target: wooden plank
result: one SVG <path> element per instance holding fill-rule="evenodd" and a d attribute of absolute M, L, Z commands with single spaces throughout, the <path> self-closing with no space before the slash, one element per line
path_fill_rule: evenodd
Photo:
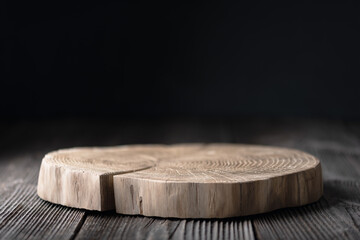
<path fill-rule="evenodd" d="M 359 167 L 358 143 L 353 135 L 348 133 L 340 124 L 317 124 L 310 122 L 307 130 L 302 131 L 302 134 L 292 136 L 293 141 L 290 144 L 295 147 L 308 151 L 318 157 L 322 163 L 325 182 L 324 183 L 324 196 L 319 202 L 303 207 L 286 209 L 267 214 L 261 215 L 253 219 L 256 234 L 259 239 L 360 239 L 359 216 L 360 197 L 359 178 L 360 174 Z M 285 139 L 283 144 L 287 145 L 286 138 L 278 135 L 277 139 Z M 294 130 L 289 132 L 294 135 Z M 270 137 L 267 141 L 272 141 Z"/>
<path fill-rule="evenodd" d="M 286 209 L 262 215 L 254 219 L 254 225 L 258 239 L 348 239 L 359 239 L 360 235 L 359 222 L 360 210 L 359 212 L 360 198 L 359 183 L 349 182 L 328 182 L 325 186 L 325 197 L 318 202 L 304 207 Z"/>
<path fill-rule="evenodd" d="M 89 239 L 89 237 L 96 239 L 200 239 L 255 239 L 251 223 L 249 219 L 244 218 L 240 219 L 210 220 L 181 220 L 173 219 L 151 218 L 139 216 L 125 216 L 112 213 L 102 213 L 90 212 L 87 217 L 83 226 L 75 239 Z"/>
<path fill-rule="evenodd" d="M 75 236 L 85 217 L 85 212 L 81 210 L 67 208 L 49 203 L 42 200 L 36 195 L 36 186 L 22 182 L 23 183 L 4 186 L 2 186 L 0 200 L 1 204 L 0 209 L 0 239 L 71 239 Z"/>
<path fill-rule="evenodd" d="M 30 184 L 36 184 L 38 179 L 38 174 L 41 161 L 39 160 L 42 158 L 43 154 L 37 152 L 35 153 L 29 153 L 9 154 L 0 156 L 0 182 L 4 184 L 6 183 L 19 182 L 24 182 Z"/>
<path fill-rule="evenodd" d="M 330 148 L 324 148 L 322 149 L 315 149 L 310 151 L 321 160 L 323 170 L 323 174 L 324 180 L 360 180 L 360 154 L 348 152 L 348 150 L 339 149 L 335 151 Z"/>
<path fill-rule="evenodd" d="M 21 124 L 19 125 L 13 125 L 3 132 L 6 137 L 0 157 L 0 239 L 72 239 L 76 234 L 84 221 L 85 215 L 85 211 L 72 209 L 54 205 L 39 199 L 36 193 L 36 186 L 41 159 L 48 150 L 48 144 L 38 143 L 44 134 L 39 126 L 30 124 Z M 38 134 L 29 134 L 29 132 L 33 131 Z M 18 147 L 14 148 L 15 144 Z"/>
<path fill-rule="evenodd" d="M 281 238 L 310 239 L 332 237 L 338 239 L 359 239 L 360 219 L 358 193 L 359 188 L 358 179 L 360 124 L 354 123 L 342 127 L 341 122 L 305 121 L 235 121 L 213 122 L 193 120 L 185 122 L 178 121 L 142 123 L 113 122 L 106 124 L 100 121 L 90 122 L 58 122 L 35 124 L 26 124 L 19 128 L 14 125 L 15 135 L 4 127 L 5 135 L 2 134 L 5 151 L 1 152 L 0 171 L 1 186 L 0 195 L 1 212 L 0 239 L 9 232 L 8 237 L 43 238 L 51 237 L 64 239 L 73 237 L 81 239 L 96 236 L 103 236 L 115 239 L 133 236 L 140 238 L 206 239 L 218 237 L 238 239 L 254 239 L 252 228 L 256 230 L 256 238 L 261 239 Z M 38 169 L 40 162 L 35 162 L 36 154 L 40 154 L 39 160 L 46 151 L 63 147 L 91 145 L 112 145 L 132 143 L 152 143 L 203 142 L 235 142 L 286 146 L 308 151 L 321 159 L 323 164 L 325 177 L 325 196 L 319 203 L 301 208 L 288 209 L 249 218 L 236 218 L 225 221 L 164 219 L 140 217 L 118 216 L 114 213 L 101 214 L 88 211 L 88 217 L 77 215 L 72 209 L 56 206 L 57 211 L 51 210 L 53 205 L 32 197 L 36 195 L 34 186 L 32 192 L 27 199 L 20 197 L 24 203 L 40 201 L 44 204 L 35 211 L 36 206 L 17 209 L 10 204 L 3 205 L 11 197 L 12 201 L 19 198 L 13 195 L 16 184 L 29 183 L 36 183 Z M 6 215 L 13 225 L 3 220 L 5 207 L 9 209 Z M 62 218 L 73 221 L 68 227 L 59 217 L 62 213 Z M 47 222 L 41 223 L 39 217 L 43 219 L 47 215 L 41 211 L 50 213 Z M 24 169 L 22 178 L 22 170 L 14 170 L 18 166 Z M 17 192 L 26 192 L 24 187 Z M 75 236 L 77 229 L 81 231 Z M 16 236 L 17 231 L 23 232 Z M 84 224 L 80 230 L 82 220 Z M 139 226 L 141 230 L 137 234 Z"/>

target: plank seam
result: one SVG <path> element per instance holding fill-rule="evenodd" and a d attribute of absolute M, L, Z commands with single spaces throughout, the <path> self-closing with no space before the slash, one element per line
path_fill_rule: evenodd
<path fill-rule="evenodd" d="M 84 224 L 88 214 L 88 211 L 85 211 L 83 216 L 82 216 L 80 221 L 75 229 L 73 235 L 68 239 L 70 240 L 74 240 L 77 236 Z"/>
<path fill-rule="evenodd" d="M 357 212 L 354 211 L 354 212 L 349 211 L 348 207 L 344 207 L 345 209 L 345 210 L 350 217 L 352 221 L 354 226 L 355 226 L 356 229 L 360 231 L 360 227 L 359 226 L 356 222 L 355 218 L 354 218 L 353 214 Z"/>

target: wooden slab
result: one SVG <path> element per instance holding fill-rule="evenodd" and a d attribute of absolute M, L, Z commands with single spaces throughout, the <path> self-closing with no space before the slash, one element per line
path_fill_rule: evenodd
<path fill-rule="evenodd" d="M 114 201 L 113 180 L 114 175 L 146 169 L 155 166 L 156 162 L 161 158 L 184 153 L 188 151 L 193 151 L 201 145 L 185 146 L 179 145 L 168 148 L 158 145 L 134 145 L 129 146 L 94 148 L 77 148 L 67 149 L 51 152 L 44 157 L 40 168 L 37 191 L 40 198 L 48 201 L 66 206 L 94 210 L 103 211 L 115 209 Z"/>
<path fill-rule="evenodd" d="M 146 170 L 123 175 L 114 176 L 114 183 L 116 210 L 119 213 L 152 216 L 188 218 L 222 218 L 240 216 L 261 213 L 284 207 L 300 206 L 318 200 L 322 194 L 322 180 L 320 162 L 315 157 L 299 151 L 280 148 L 225 144 L 215 144 L 205 146 L 198 151 L 191 154 L 160 161 L 152 168 Z"/>
<path fill-rule="evenodd" d="M 48 201 L 68 206 L 102 211 L 116 208 L 117 213 L 151 216 L 185 218 L 222 218 L 240 216 L 266 212 L 280 208 L 304 205 L 318 200 L 321 196 L 323 191 L 320 161 L 312 156 L 303 152 L 295 150 L 280 148 L 234 144 L 186 144 L 184 145 L 144 145 L 103 148 L 79 148 L 54 152 L 47 155 L 43 160 L 39 176 L 38 195 Z"/>

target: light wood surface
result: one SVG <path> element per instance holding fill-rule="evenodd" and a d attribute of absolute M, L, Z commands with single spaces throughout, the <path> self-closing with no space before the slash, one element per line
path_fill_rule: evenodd
<path fill-rule="evenodd" d="M 94 210 L 103 211 L 115 209 L 114 200 L 113 176 L 117 174 L 121 174 L 149 168 L 154 166 L 158 160 L 164 157 L 181 154 L 187 151 L 192 151 L 199 147 L 196 145 L 184 147 L 181 144 L 173 147 L 164 149 L 164 147 L 159 145 L 142 145 L 95 148 L 76 148 L 60 150 L 49 153 L 43 158 L 40 169 L 37 190 L 38 194 L 41 198 L 50 202 L 60 204 L 66 206 Z"/>
<path fill-rule="evenodd" d="M 281 148 L 235 144 L 183 144 L 179 145 L 141 145 L 101 148 L 77 148 L 52 152 L 44 157 L 39 176 L 38 195 L 45 200 L 67 206 L 102 211 L 116 208 L 117 213 L 137 215 L 184 218 L 222 218 L 240 216 L 261 213 L 280 208 L 304 205 L 318 200 L 322 194 L 322 179 L 320 162 L 315 157 L 300 151 Z"/>
<path fill-rule="evenodd" d="M 316 201 L 321 197 L 323 190 L 320 162 L 314 157 L 301 151 L 279 148 L 234 144 L 211 144 L 204 146 L 195 152 L 164 160 L 159 160 L 156 166 L 143 171 L 139 171 L 127 174 L 114 176 L 114 185 L 116 209 L 117 213 L 153 216 L 183 218 L 222 218 L 256 214 L 270 211 L 276 209 L 303 205 Z"/>

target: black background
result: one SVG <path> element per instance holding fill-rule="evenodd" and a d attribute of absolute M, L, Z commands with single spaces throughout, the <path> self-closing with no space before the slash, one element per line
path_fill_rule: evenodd
<path fill-rule="evenodd" d="M 291 5 L 264 3 L 250 6 L 234 2 L 223 3 L 167 4 L 116 2 L 106 2 L 66 3 L 62 1 L 33 2 L 1 1 L 1 54 L 0 117 L 4 118 L 91 117 L 118 117 L 209 116 L 231 116 L 270 117 L 274 116 L 340 118 L 358 119 L 360 115 L 360 75 L 359 71 L 360 55 L 360 16 L 358 6 L 351 2 Z"/>

